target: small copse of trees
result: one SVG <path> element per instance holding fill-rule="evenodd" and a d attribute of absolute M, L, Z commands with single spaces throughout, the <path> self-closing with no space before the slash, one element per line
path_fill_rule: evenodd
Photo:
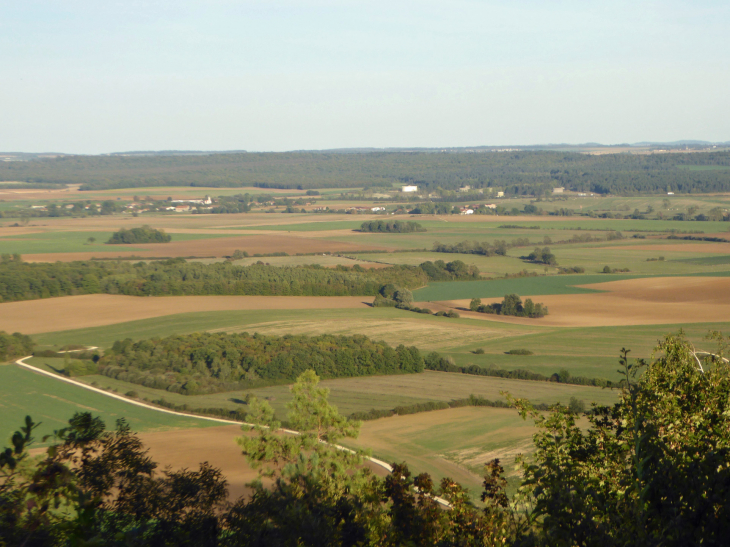
<path fill-rule="evenodd" d="M 171 241 L 171 236 L 162 230 L 155 229 L 148 226 L 144 226 L 139 228 L 133 228 L 128 230 L 123 228 L 113 234 L 106 244 L 128 244 L 151 243 L 167 243 Z"/>
<path fill-rule="evenodd" d="M 376 221 L 362 222 L 360 229 L 361 232 L 397 233 L 404 233 L 423 232 L 428 231 L 419 224 L 419 223 L 411 221 L 384 221 L 380 220 Z"/>
<path fill-rule="evenodd" d="M 529 298 L 525 300 L 524 304 L 519 296 L 515 294 L 510 294 L 505 296 L 501 303 L 487 304 L 482 304 L 481 299 L 477 298 L 472 299 L 470 303 L 470 309 L 480 313 L 505 315 L 521 317 L 538 318 L 543 317 L 549 313 L 546 305 L 539 303 L 535 303 Z"/>
<path fill-rule="evenodd" d="M 555 256 L 548 247 L 543 247 L 543 249 L 537 248 L 527 256 L 527 260 L 537 263 L 554 266 L 558 265 L 557 264 L 557 260 Z"/>

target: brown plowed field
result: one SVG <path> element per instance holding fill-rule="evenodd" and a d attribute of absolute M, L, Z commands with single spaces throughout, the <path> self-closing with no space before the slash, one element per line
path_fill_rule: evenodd
<path fill-rule="evenodd" d="M 235 439 L 243 434 L 239 426 L 226 426 L 143 433 L 138 435 L 149 451 L 149 455 L 162 469 L 169 465 L 173 470 L 184 468 L 195 471 L 201 462 L 207 462 L 221 470 L 228 483 L 229 497 L 232 501 L 250 493 L 250 489 L 245 485 L 257 477 L 257 471 L 250 468 Z M 365 464 L 379 476 L 384 476 L 388 473 L 381 467 L 373 464 Z"/>
<path fill-rule="evenodd" d="M 368 307 L 371 297 L 228 296 L 189 296 L 145 297 L 95 294 L 5 303 L 0 303 L 0 330 L 32 334 L 108 325 L 129 321 L 189 312 L 267 309 L 320 309 Z"/>
<path fill-rule="evenodd" d="M 521 295 L 523 299 L 529 296 L 536 302 L 544 303 L 549 309 L 549 315 L 540 319 L 531 319 L 491 315 L 459 310 L 460 314 L 464 317 L 538 326 L 560 326 L 564 327 L 669 324 L 730 321 L 730 277 L 674 277 L 670 278 L 649 278 L 626 280 L 583 286 L 608 292 L 601 293 L 570 295 Z M 468 308 L 469 300 L 455 300 L 439 303 L 444 306 L 456 308 Z M 482 299 L 483 303 L 500 302 L 500 298 Z"/>

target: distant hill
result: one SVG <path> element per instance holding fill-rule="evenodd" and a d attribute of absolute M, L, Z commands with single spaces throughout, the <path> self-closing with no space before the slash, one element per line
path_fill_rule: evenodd
<path fill-rule="evenodd" d="M 671 153 L 641 153 L 624 153 L 630 145 L 614 146 L 592 145 L 592 153 L 588 154 L 572 145 L 550 145 L 553 149 L 490 147 L 429 149 L 356 149 L 270 153 L 232 151 L 223 153 L 184 151 L 132 152 L 95 156 L 36 154 L 18 154 L 11 158 L 0 153 L 0 181 L 18 181 L 37 184 L 80 184 L 82 190 L 166 186 L 294 188 L 354 188 L 405 184 L 418 186 L 420 190 L 431 191 L 437 188 L 455 190 L 468 186 L 473 189 L 500 188 L 507 195 L 550 195 L 553 187 L 564 187 L 569 190 L 595 193 L 730 192 L 730 168 L 730 152 L 721 145 L 701 144 L 694 151 L 682 152 L 675 146 Z"/>

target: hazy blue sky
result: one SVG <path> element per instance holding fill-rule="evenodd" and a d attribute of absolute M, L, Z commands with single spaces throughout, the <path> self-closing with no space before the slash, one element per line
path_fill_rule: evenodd
<path fill-rule="evenodd" d="M 219 149 L 280 150 L 370 146 L 459 146 L 592 141 L 606 143 L 685 139 L 730 140 L 730 1 L 603 1 L 341 0 L 66 0 L 60 1 L 0 0 L 0 151 L 57 151 L 83 153 L 156 149 Z"/>

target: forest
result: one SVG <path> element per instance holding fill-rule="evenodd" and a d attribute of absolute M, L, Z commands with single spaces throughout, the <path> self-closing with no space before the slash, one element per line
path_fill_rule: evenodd
<path fill-rule="evenodd" d="M 0 260 L 0 301 L 15 301 L 83 294 L 116 294 L 136 296 L 195 295 L 333 296 L 376 296 L 384 286 L 394 284 L 407 289 L 419 288 L 431 281 L 467 280 L 480 278 L 478 268 L 458 260 L 447 263 L 443 261 L 425 262 L 418 266 L 397 265 L 384 268 L 365 269 L 357 264 L 351 267 L 340 265 L 332 269 L 318 265 L 286 266 L 270 266 L 260 262 L 249 266 L 238 266 L 228 262 L 208 264 L 189 262 L 182 258 L 136 263 L 121 260 L 42 263 L 25 263 L 20 255 L 1 255 Z"/>
<path fill-rule="evenodd" d="M 269 266 L 262 263 L 248 266 L 239 266 L 226 262 L 210 264 L 187 262 L 181 258 L 158 261 L 132 263 L 128 261 L 85 261 L 46 263 L 25 263 L 20 256 L 3 255 L 0 259 L 0 297 L 3 302 L 82 294 L 118 294 L 136 296 L 190 295 L 272 295 L 295 296 L 346 296 L 350 295 L 375 296 L 385 284 L 395 283 L 408 288 L 416 288 L 425 285 L 430 277 L 418 266 L 395 266 L 378 269 L 366 269 L 357 265 L 350 267 L 340 265 L 332 270 L 317 265 L 288 267 Z"/>
<path fill-rule="evenodd" d="M 312 337 L 287 335 L 282 337 L 253 334 L 194 333 L 194 334 L 134 342 L 130 340 L 116 341 L 113 346 L 98 362 L 99 373 L 120 380 L 187 395 L 251 388 L 294 380 L 306 370 L 313 369 L 321 378 L 330 378 L 423 372 L 424 362 L 417 348 L 400 346 L 395 349 L 383 342 L 376 342 L 362 335 L 350 336 L 323 335 Z"/>
<path fill-rule="evenodd" d="M 522 150 L 511 152 L 394 152 L 344 153 L 322 152 L 246 153 L 195 155 L 109 156 L 73 156 L 0 163 L 0 181 L 21 181 L 37 184 L 81 184 L 83 189 L 97 189 L 166 186 L 294 188 L 378 187 L 413 183 L 428 191 L 440 188 L 455 190 L 467 186 L 477 189 L 501 187 L 507 195 L 549 195 L 554 187 L 564 187 L 569 190 L 604 194 L 730 192 L 730 152 L 653 154 L 616 154 L 594 155 L 571 152 Z"/>

